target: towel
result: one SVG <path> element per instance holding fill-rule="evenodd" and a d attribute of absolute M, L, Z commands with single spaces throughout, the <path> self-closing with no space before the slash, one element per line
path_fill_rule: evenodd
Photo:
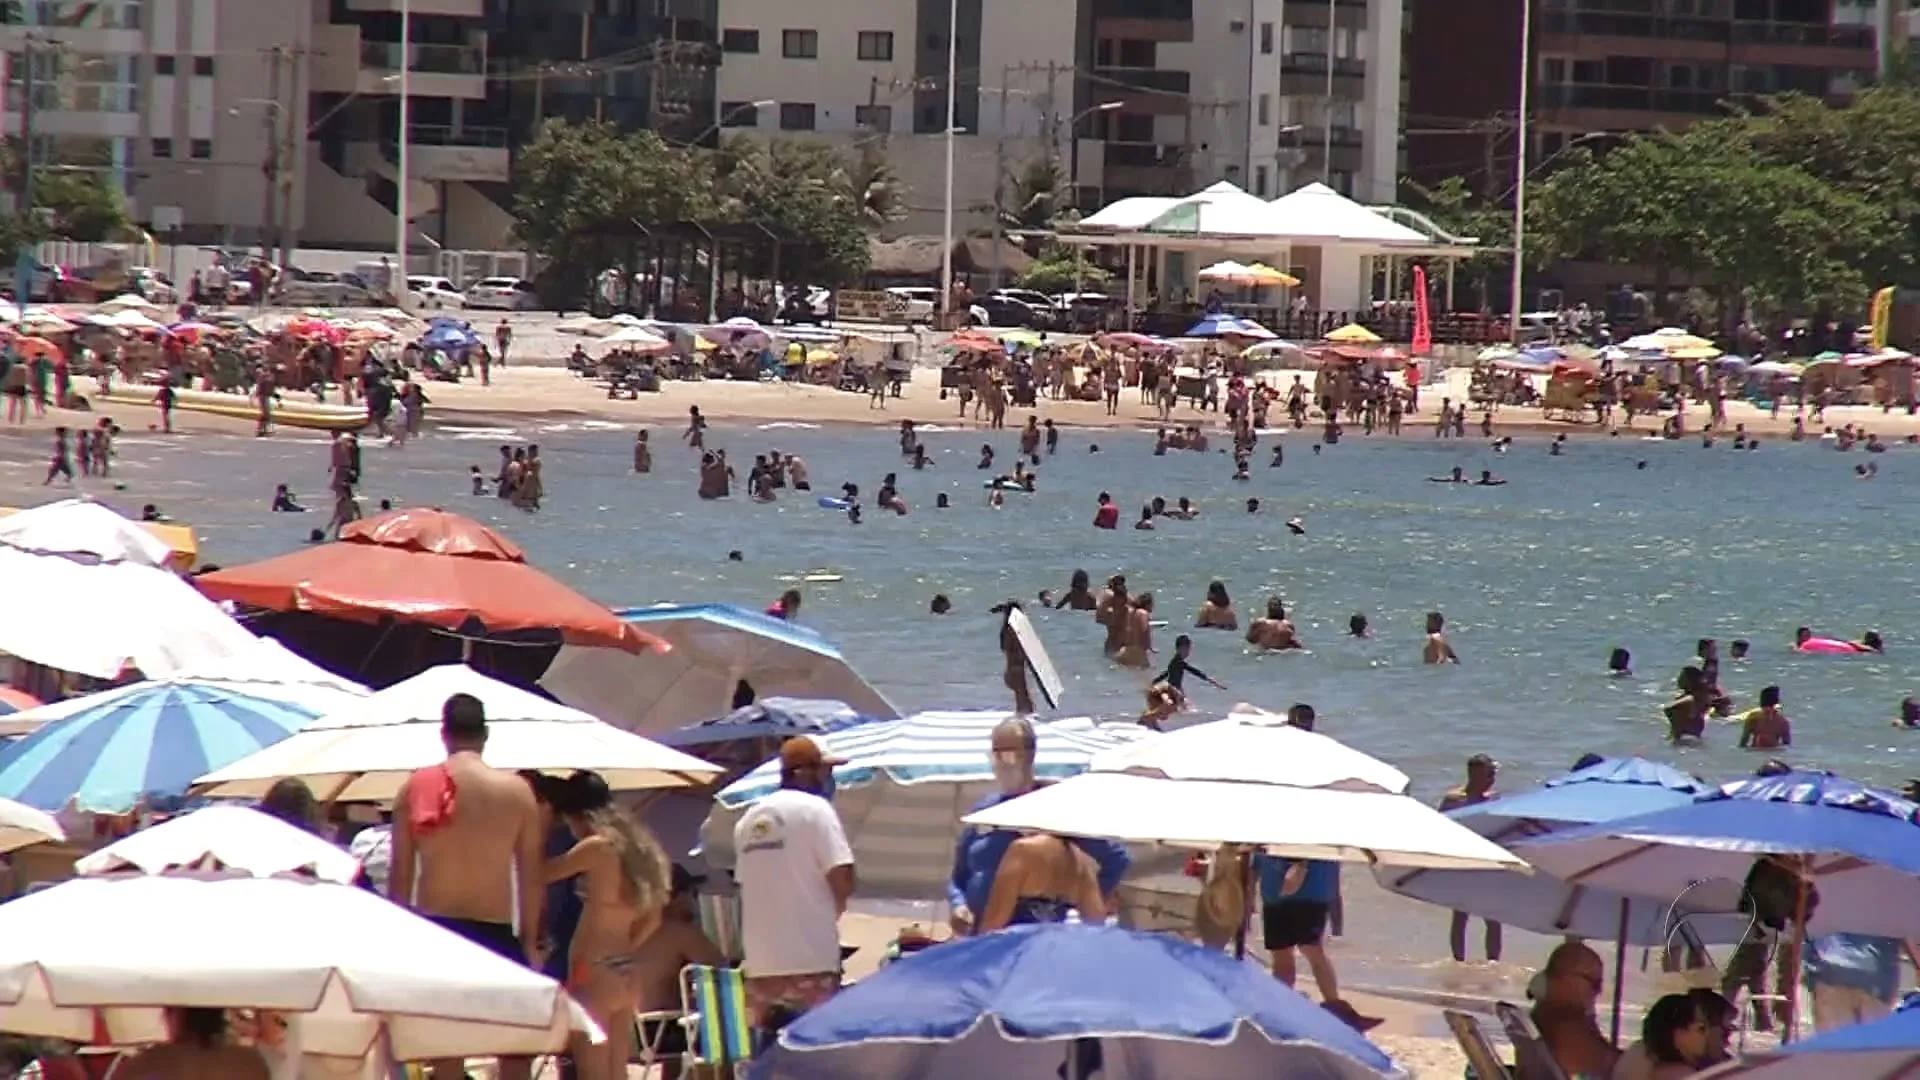
<path fill-rule="evenodd" d="M 405 811 L 416 835 L 424 836 L 451 822 L 454 811 L 456 790 L 450 771 L 444 763 L 415 771 L 411 779 Z"/>

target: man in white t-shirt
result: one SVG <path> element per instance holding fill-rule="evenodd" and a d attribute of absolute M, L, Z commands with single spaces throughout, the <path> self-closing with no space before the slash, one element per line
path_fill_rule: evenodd
<path fill-rule="evenodd" d="M 828 999 L 839 988 L 841 964 L 837 919 L 844 912 L 855 883 L 853 857 L 841 823 L 831 803 L 835 759 L 829 758 L 811 738 L 790 737 L 781 747 L 781 788 L 751 806 L 736 825 L 734 836 L 736 860 L 735 873 L 741 901 L 747 1003 L 755 1025 L 765 1029 L 772 1014 L 803 1012 Z"/>

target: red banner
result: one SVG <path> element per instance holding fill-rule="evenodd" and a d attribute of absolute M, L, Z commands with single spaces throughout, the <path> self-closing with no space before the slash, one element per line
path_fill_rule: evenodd
<path fill-rule="evenodd" d="M 1416 356 L 1424 356 L 1431 350 L 1432 340 L 1427 277 L 1423 266 L 1415 265 L 1412 271 L 1414 314 L 1414 326 L 1411 343 L 1411 352 Z"/>

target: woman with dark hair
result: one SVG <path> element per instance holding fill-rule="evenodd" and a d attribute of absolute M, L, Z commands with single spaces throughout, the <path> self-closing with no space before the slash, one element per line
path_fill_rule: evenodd
<path fill-rule="evenodd" d="M 317 801 L 308 785 L 298 777 L 284 777 L 272 785 L 258 804 L 257 809 L 305 831 L 319 834 L 319 818 Z"/>
<path fill-rule="evenodd" d="M 658 929 L 670 891 L 670 862 L 650 833 L 614 804 L 606 781 L 595 773 L 580 771 L 568 778 L 553 807 L 577 840 L 570 850 L 546 863 L 549 882 L 578 877 L 583 912 L 571 942 L 566 986 L 608 1035 L 598 1046 L 576 1038 L 572 1055 L 582 1080 L 614 1080 L 625 1076 L 638 993 L 634 969 L 638 947 Z"/>
<path fill-rule="evenodd" d="M 1208 586 L 1207 597 L 1196 618 L 1195 628 L 1238 629 L 1237 616 L 1225 585 L 1220 581 L 1213 581 Z"/>
<path fill-rule="evenodd" d="M 1674 994 L 1660 998 L 1648 1011 L 1642 1024 L 1642 1039 L 1648 1056 L 1654 1064 L 1649 1080 L 1681 1080 L 1698 1072 L 1708 1053 L 1709 1043 L 1707 1018 L 1701 1004 L 1690 995 Z"/>

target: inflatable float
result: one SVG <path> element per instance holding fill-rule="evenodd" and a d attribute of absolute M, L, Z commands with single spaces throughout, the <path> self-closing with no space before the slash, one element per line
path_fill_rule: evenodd
<path fill-rule="evenodd" d="M 364 407 L 329 404 L 306 401 L 288 401 L 284 399 L 275 403 L 272 413 L 274 425 L 282 427 L 332 431 L 357 431 L 369 422 Z M 257 420 L 260 411 L 255 401 L 243 395 L 185 389 L 175 390 L 174 411 L 216 415 L 247 420 Z M 111 404 L 149 406 L 155 405 L 156 388 L 142 386 L 137 388 L 117 387 L 108 392 L 92 394 L 93 401 Z"/>
<path fill-rule="evenodd" d="M 988 490 L 995 490 L 1009 492 L 1032 493 L 1032 489 L 1010 480 L 998 479 L 986 482 L 983 487 Z"/>
<path fill-rule="evenodd" d="M 1828 638 L 1811 637 L 1795 646 L 1795 652 L 1813 654 L 1860 654 L 1872 651 L 1851 642 Z"/>
<path fill-rule="evenodd" d="M 817 504 L 820 508 L 836 511 L 844 511 L 850 508 L 853 504 L 850 500 L 834 497 L 822 496 L 817 499 Z"/>

